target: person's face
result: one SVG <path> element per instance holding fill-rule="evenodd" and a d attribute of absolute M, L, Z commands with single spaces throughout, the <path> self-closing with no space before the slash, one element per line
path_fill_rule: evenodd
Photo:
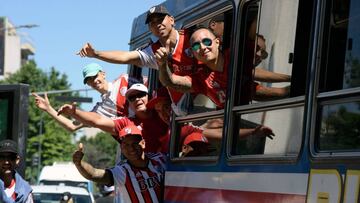
<path fill-rule="evenodd" d="M 216 36 L 216 37 L 221 38 L 222 38 L 224 30 L 224 22 L 217 22 L 213 21 L 212 23 L 211 21 L 209 28 L 213 31 Z"/>
<path fill-rule="evenodd" d="M 86 83 L 87 85 L 100 92 L 104 92 L 102 91 L 106 90 L 106 82 L 105 78 L 106 78 L 105 72 L 101 72 L 103 71 L 99 72 L 98 73 L 98 74 L 94 76 L 90 77 L 87 78 Z"/>
<path fill-rule="evenodd" d="M 205 63 L 206 64 L 216 61 L 218 57 L 219 53 L 219 43 L 220 45 L 219 39 L 214 36 L 209 30 L 205 29 L 199 29 L 193 33 L 190 39 L 191 48 L 194 56 L 198 60 Z"/>
<path fill-rule="evenodd" d="M 0 177 L 4 177 L 6 175 L 11 175 L 12 173 L 18 165 L 20 160 L 20 157 L 14 153 L 6 152 L 0 154 Z"/>
<path fill-rule="evenodd" d="M 256 48 L 255 63 L 254 63 L 256 67 L 262 60 L 263 60 L 267 58 L 268 54 L 266 51 L 266 47 L 265 38 L 261 35 L 257 35 L 256 40 L 257 43 Z"/>
<path fill-rule="evenodd" d="M 135 114 L 146 111 L 146 105 L 148 102 L 148 95 L 144 92 L 139 91 L 135 91 L 126 96 L 129 103 L 129 107 L 135 112 Z"/>
<path fill-rule="evenodd" d="M 187 145 L 183 145 L 182 148 L 182 156 L 185 157 L 203 156 L 207 154 L 208 145 L 206 143 L 197 141 L 193 141 L 195 142 L 192 142 Z"/>
<path fill-rule="evenodd" d="M 121 145 L 121 151 L 128 160 L 132 161 L 141 159 L 144 152 L 145 147 L 145 143 L 144 139 L 140 138 L 142 137 L 138 135 L 127 135 L 122 141 L 120 147 Z"/>
<path fill-rule="evenodd" d="M 160 14 L 155 14 L 150 17 L 148 25 L 150 30 L 154 36 L 158 37 L 159 38 L 168 38 L 172 29 L 173 29 L 174 23 L 174 19 L 172 16 Z"/>
<path fill-rule="evenodd" d="M 159 116 L 165 123 L 169 125 L 170 123 L 171 107 L 171 102 L 168 100 L 162 100 L 155 104 L 155 109 L 157 112 Z"/>

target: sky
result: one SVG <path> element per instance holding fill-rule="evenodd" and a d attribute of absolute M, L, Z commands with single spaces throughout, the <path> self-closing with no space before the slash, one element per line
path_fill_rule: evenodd
<path fill-rule="evenodd" d="M 96 59 L 79 57 L 76 54 L 86 42 L 90 42 L 96 50 L 129 50 L 129 45 L 132 22 L 135 17 L 145 12 L 151 7 L 165 1 L 163 0 L 71 0 L 61 0 L 57 1 L 45 0 L 1 0 L 0 9 L 0 16 L 6 16 L 15 26 L 31 24 L 35 24 L 40 26 L 29 29 L 23 28 L 16 30 L 23 40 L 31 41 L 36 50 L 33 57 L 39 67 L 47 73 L 52 66 L 61 73 L 65 73 L 68 77 L 72 89 L 83 89 L 88 88 L 83 84 L 82 69 L 86 64 L 93 62 L 99 63 L 105 70 L 107 75 L 107 80 L 111 81 L 121 74 L 127 72 L 127 66 L 107 63 Z M 94 91 L 80 93 L 84 96 L 93 97 L 93 104 L 81 105 L 86 110 L 90 110 L 96 101 L 100 100 L 99 94 Z"/>

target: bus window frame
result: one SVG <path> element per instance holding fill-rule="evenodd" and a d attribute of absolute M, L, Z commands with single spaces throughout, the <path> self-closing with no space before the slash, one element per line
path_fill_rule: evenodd
<path fill-rule="evenodd" d="M 239 83 L 233 83 L 230 89 L 231 99 L 227 105 L 229 107 L 227 121 L 228 125 L 224 133 L 228 135 L 226 139 L 225 154 L 227 161 L 229 165 L 235 165 L 259 163 L 286 163 L 293 164 L 297 162 L 303 152 L 306 141 L 306 114 L 308 96 L 307 95 L 308 82 L 307 82 L 302 95 L 293 95 L 294 97 L 287 98 L 274 101 L 269 101 L 261 103 L 251 104 L 239 106 L 235 105 L 236 85 Z M 304 106 L 304 112 L 302 125 L 300 149 L 296 155 L 285 156 L 285 155 L 278 156 L 270 155 L 236 155 L 232 154 L 234 130 L 236 126 L 234 122 L 237 114 L 252 113 L 267 110 L 285 109 L 298 106 Z M 240 36 L 235 36 L 234 40 L 238 40 L 240 46 L 234 48 L 235 52 L 233 53 L 238 53 L 237 57 L 238 61 L 237 63 L 243 66 L 244 62 L 244 55 L 242 55 L 243 51 L 235 51 L 237 50 L 245 50 L 245 35 L 244 35 L 246 28 L 246 10 L 250 4 L 258 0 L 253 1 L 249 0 L 242 2 L 237 13 L 240 16 L 237 22 L 236 28 L 239 29 Z M 300 23 L 297 19 L 297 26 L 295 34 L 295 38 L 294 55 L 300 48 L 299 42 L 298 38 L 306 38 L 306 36 L 299 36 L 299 25 Z M 238 71 L 243 71 L 233 68 L 232 76 L 231 81 L 238 81 Z M 294 72 L 294 68 L 296 64 L 294 60 L 292 73 Z M 310 71 L 308 64 L 306 67 L 306 72 Z M 292 82 L 291 80 L 291 89 L 293 89 Z M 301 14 L 298 13 L 298 19 Z M 257 13 L 261 13 L 260 9 Z M 234 67 L 234 64 L 231 65 Z"/>
<path fill-rule="evenodd" d="M 226 136 L 223 130 L 223 137 L 221 141 L 221 148 L 218 155 L 214 156 L 183 157 L 179 157 L 176 153 L 179 146 L 179 131 L 178 126 L 184 123 L 198 120 L 202 120 L 221 117 L 224 118 L 224 109 L 221 110 L 192 114 L 185 116 L 176 116 L 173 112 L 172 115 L 171 127 L 170 152 L 169 150 L 170 161 L 175 164 L 194 163 L 197 165 L 201 165 L 206 164 L 216 165 L 220 157 L 223 152 Z M 198 9 L 201 10 L 199 13 L 194 12 L 189 18 L 182 21 L 181 26 L 182 29 L 188 29 L 198 24 L 199 23 L 204 22 L 219 14 L 225 13 L 235 8 L 233 2 L 223 2 L 217 5 L 212 5 L 211 9 Z M 233 33 L 234 21 L 235 17 L 233 12 L 232 21 L 232 27 L 229 34 Z"/>

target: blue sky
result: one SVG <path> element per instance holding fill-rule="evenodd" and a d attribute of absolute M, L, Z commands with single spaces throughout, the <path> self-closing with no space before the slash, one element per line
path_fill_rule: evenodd
<path fill-rule="evenodd" d="M 87 87 L 82 83 L 82 67 L 88 63 L 93 62 L 98 62 L 107 71 L 107 79 L 110 81 L 114 79 L 119 75 L 127 70 L 127 65 L 118 65 L 106 63 L 95 59 L 81 58 L 75 54 L 86 42 L 90 42 L 97 50 L 128 50 L 132 21 L 135 17 L 145 12 L 152 6 L 163 2 L 163 0 L 134 0 L 130 1 L 118 0 L 63 0 L 59 1 L 41 0 L 2 0 L 0 7 L 0 16 L 7 16 L 14 25 L 36 24 L 40 27 L 29 29 L 19 29 L 18 32 L 24 38 L 30 39 L 36 50 L 34 58 L 40 68 L 47 71 L 53 66 L 62 73 L 66 73 L 73 89 L 83 89 Z M 101 98 L 93 91 L 81 94 L 85 96 L 92 96 L 95 101 Z M 83 105 L 83 108 L 87 110 L 92 105 Z"/>

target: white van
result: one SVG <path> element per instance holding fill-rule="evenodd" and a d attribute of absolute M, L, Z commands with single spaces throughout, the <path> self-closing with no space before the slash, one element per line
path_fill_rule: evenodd
<path fill-rule="evenodd" d="M 70 193 L 74 203 L 95 203 L 94 198 L 91 193 L 84 188 L 82 187 L 76 187 L 60 185 L 38 185 L 36 186 L 31 186 L 33 190 L 33 194 L 34 202 L 37 203 L 59 203 L 62 198 L 64 193 L 68 192 Z"/>
<path fill-rule="evenodd" d="M 92 193 L 93 189 L 93 182 L 86 179 L 79 173 L 75 165 L 71 162 L 54 162 L 53 165 L 49 166 L 44 166 L 39 176 L 39 180 L 38 181 L 39 185 L 58 185 L 62 184 L 62 185 L 78 187 L 82 187 L 86 189 L 91 193 Z"/>

